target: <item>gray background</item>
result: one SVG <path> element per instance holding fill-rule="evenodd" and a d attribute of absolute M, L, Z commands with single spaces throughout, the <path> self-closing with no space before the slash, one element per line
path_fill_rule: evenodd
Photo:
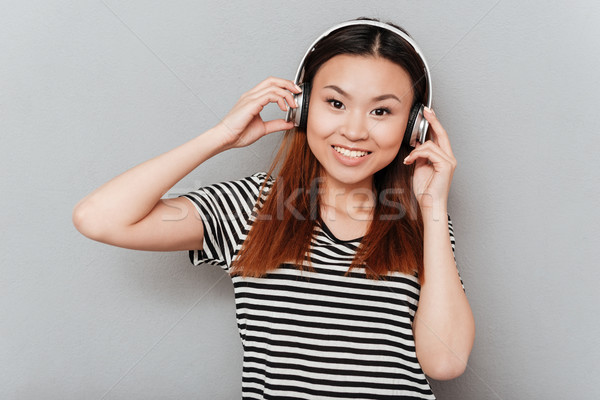
<path fill-rule="evenodd" d="M 0 310 L 0 399 L 234 399 L 240 397 L 241 347 L 236 331 L 231 281 L 215 267 L 193 268 L 185 252 L 165 253 L 139 252 L 107 246 L 82 237 L 71 224 L 72 207 L 87 193 L 128 168 L 179 145 L 215 125 L 243 93 L 271 74 L 292 79 L 298 62 L 310 42 L 333 23 L 360 16 L 376 16 L 405 26 L 424 50 L 432 67 L 436 112 L 449 133 L 458 163 L 452 186 L 449 210 L 455 225 L 457 258 L 477 322 L 477 337 L 467 372 L 452 382 L 432 382 L 439 399 L 597 399 L 600 349 L 598 246 L 599 151 L 598 126 L 600 39 L 600 3 L 594 0 L 573 2 L 499 0 L 462 2 L 400 1 L 284 2 L 44 1 L 3 1 L 0 22 L 1 237 Z M 245 176 L 268 167 L 279 138 L 276 133 L 247 148 L 223 153 L 205 163 L 173 188 L 172 196 L 212 182 Z M 283 114 L 272 106 L 262 116 L 279 119 Z"/>

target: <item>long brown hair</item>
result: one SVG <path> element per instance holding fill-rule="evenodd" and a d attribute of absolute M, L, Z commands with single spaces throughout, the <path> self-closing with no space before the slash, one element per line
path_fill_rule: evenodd
<path fill-rule="evenodd" d="M 233 264 L 232 274 L 253 277 L 263 276 L 283 263 L 293 263 L 301 269 L 311 269 L 308 254 L 320 210 L 319 185 L 323 176 L 322 167 L 309 148 L 306 133 L 295 128 L 285 132 L 281 146 L 267 174 L 268 179 L 284 157 L 280 170 Z M 421 284 L 424 280 L 423 259 L 423 220 L 411 186 L 414 164 L 407 166 L 401 162 L 412 150 L 402 145 L 393 162 L 374 174 L 373 189 L 377 196 L 371 223 L 366 234 L 361 241 L 349 270 L 364 266 L 366 277 L 380 279 L 392 271 L 418 275 Z M 423 70 L 412 47 L 397 35 L 384 29 L 368 25 L 356 25 L 342 28 L 322 39 L 306 59 L 304 81 L 311 82 L 319 68 L 327 61 L 336 55 L 345 54 L 380 57 L 390 60 L 405 69 L 412 79 L 413 101 L 424 102 L 426 88 Z M 267 179 L 261 188 L 261 196 L 266 190 Z"/>

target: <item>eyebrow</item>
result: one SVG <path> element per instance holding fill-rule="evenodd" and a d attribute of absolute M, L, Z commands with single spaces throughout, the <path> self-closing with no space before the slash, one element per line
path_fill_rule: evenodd
<path fill-rule="evenodd" d="M 394 99 L 401 103 L 403 102 L 395 95 L 390 93 L 391 94 L 386 94 L 374 97 L 371 101 L 381 101 L 390 98 Z M 335 85 L 328 85 L 323 88 L 328 89 L 326 88 L 334 90 L 343 96 L 347 97 L 351 99 L 352 97 L 347 93 L 339 87 Z"/>

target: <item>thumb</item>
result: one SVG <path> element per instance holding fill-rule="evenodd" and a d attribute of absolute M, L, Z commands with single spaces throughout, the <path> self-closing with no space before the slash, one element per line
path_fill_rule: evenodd
<path fill-rule="evenodd" d="M 283 119 L 276 119 L 278 120 L 267 121 L 263 124 L 265 124 L 265 128 L 266 134 L 270 134 L 269 133 L 291 129 L 295 126 L 294 125 L 293 121 L 287 122 Z"/>

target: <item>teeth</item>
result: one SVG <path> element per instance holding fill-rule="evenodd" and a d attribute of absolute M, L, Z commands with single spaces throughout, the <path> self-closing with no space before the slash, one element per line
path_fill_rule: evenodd
<path fill-rule="evenodd" d="M 335 150 L 341 154 L 346 156 L 349 157 L 357 158 L 358 157 L 362 157 L 368 154 L 368 152 L 364 151 L 352 151 L 342 148 L 338 146 L 333 146 Z"/>

